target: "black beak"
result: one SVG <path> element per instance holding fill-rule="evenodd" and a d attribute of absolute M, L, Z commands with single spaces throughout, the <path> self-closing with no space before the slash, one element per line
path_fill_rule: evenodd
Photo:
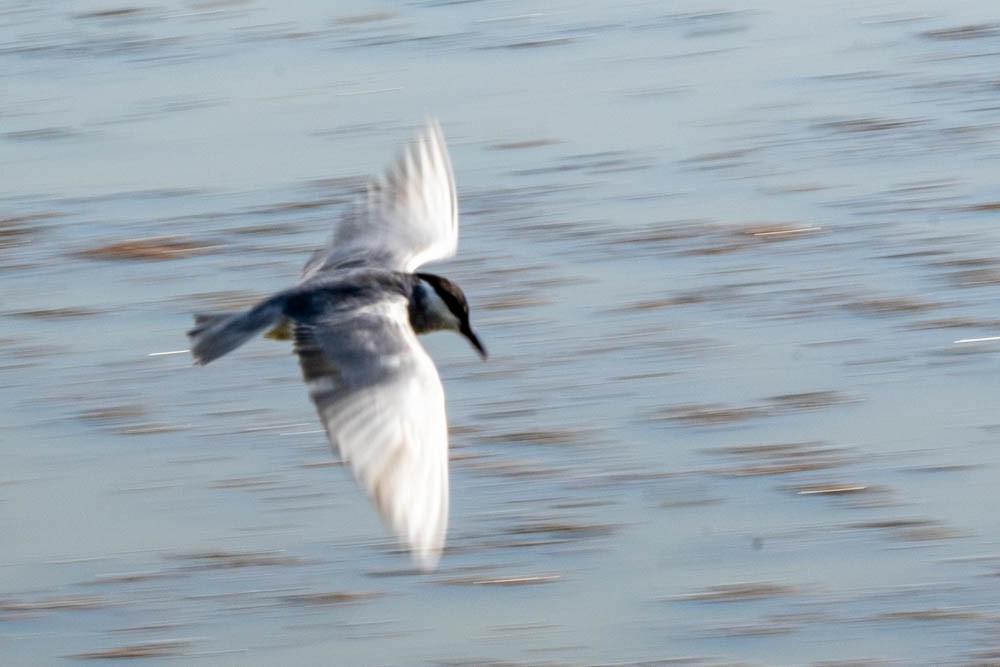
<path fill-rule="evenodd" d="M 469 340 L 479 353 L 482 359 L 485 360 L 489 357 L 486 349 L 477 336 L 472 330 L 470 326 L 466 325 L 461 328 L 460 332 Z"/>

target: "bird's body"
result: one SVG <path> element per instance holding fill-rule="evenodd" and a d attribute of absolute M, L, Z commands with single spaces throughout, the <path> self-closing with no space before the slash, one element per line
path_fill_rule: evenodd
<path fill-rule="evenodd" d="M 290 328 L 304 379 L 330 441 L 368 493 L 384 519 L 424 569 L 434 568 L 443 547 L 448 519 L 448 438 L 443 389 L 435 366 L 415 335 L 440 330 L 455 330 L 466 336 L 485 358 L 485 350 L 470 327 L 467 301 L 458 286 L 441 276 L 413 272 L 424 263 L 453 255 L 457 246 L 458 227 L 457 202 L 448 152 L 437 124 L 432 122 L 393 164 L 382 181 L 375 182 L 340 225 L 331 243 L 308 260 L 298 284 L 274 295 L 242 313 L 196 316 L 196 326 L 189 334 L 196 363 L 204 364 L 223 356 L 261 332 Z"/>

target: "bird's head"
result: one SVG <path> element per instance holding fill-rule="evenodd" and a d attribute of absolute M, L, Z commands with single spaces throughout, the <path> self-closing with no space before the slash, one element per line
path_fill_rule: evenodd
<path fill-rule="evenodd" d="M 469 320 L 469 307 L 466 297 L 457 284 L 441 276 L 427 273 L 417 273 L 418 278 L 410 305 L 410 315 L 411 323 L 417 333 L 422 333 L 440 330 L 454 330 L 465 336 L 476 349 L 484 360 L 488 357 L 486 349 L 472 329 Z"/>

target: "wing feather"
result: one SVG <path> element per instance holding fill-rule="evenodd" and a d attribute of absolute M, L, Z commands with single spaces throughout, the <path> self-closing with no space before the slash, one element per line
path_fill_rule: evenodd
<path fill-rule="evenodd" d="M 412 553 L 417 563 L 424 569 L 434 569 L 444 544 L 448 515 L 448 439 L 443 389 L 436 368 L 410 328 L 405 299 L 397 298 L 357 309 L 352 317 L 318 318 L 314 324 L 296 323 L 295 347 L 310 394 L 331 442 L 371 498 L 385 522 Z"/>
<path fill-rule="evenodd" d="M 343 268 L 366 266 L 412 272 L 425 263 L 455 255 L 458 241 L 458 220 L 457 197 L 452 168 L 446 144 L 439 125 L 435 120 L 429 119 L 426 126 L 390 165 L 382 179 L 373 180 L 364 196 L 360 197 L 351 211 L 343 217 L 331 242 L 312 257 L 303 269 L 302 280 L 307 280 L 321 272 Z"/>

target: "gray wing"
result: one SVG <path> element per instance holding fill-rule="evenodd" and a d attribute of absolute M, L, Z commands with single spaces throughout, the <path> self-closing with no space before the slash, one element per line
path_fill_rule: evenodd
<path fill-rule="evenodd" d="M 400 296 L 341 311 L 332 307 L 312 324 L 295 323 L 295 348 L 309 392 L 331 442 L 375 504 L 382 517 L 424 570 L 434 569 L 444 544 L 448 515 L 448 438 L 443 389 L 436 368 L 409 326 L 406 300 Z"/>
<path fill-rule="evenodd" d="M 364 266 L 384 268 L 411 273 L 424 263 L 452 256 L 456 253 L 458 238 L 458 218 L 456 190 L 448 151 L 438 123 L 429 119 L 427 125 L 391 164 L 383 178 L 373 180 L 366 194 L 357 201 L 352 211 L 344 216 L 332 241 L 309 260 L 303 270 L 301 279 L 306 280 L 321 272 L 334 269 Z"/>

